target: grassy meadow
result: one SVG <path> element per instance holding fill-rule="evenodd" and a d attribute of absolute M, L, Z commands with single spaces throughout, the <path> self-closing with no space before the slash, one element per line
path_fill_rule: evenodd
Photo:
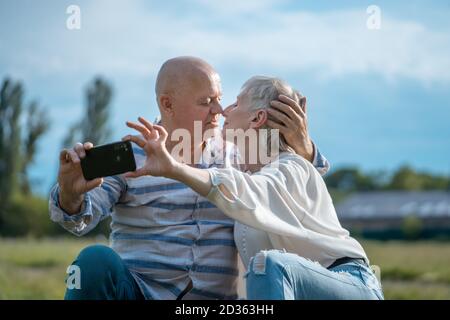
<path fill-rule="evenodd" d="M 22 238 L 20 239 L 0 239 L 0 299 L 62 299 L 64 295 L 64 280 L 66 275 L 65 271 L 81 249 L 89 244 L 100 243 L 106 244 L 107 240 L 100 238 L 96 239 L 88 238 L 63 238 L 38 240 L 30 238 Z M 371 260 L 371 264 L 380 266 L 382 283 L 386 299 L 450 299 L 450 242 L 419 241 L 415 242 L 393 241 L 386 242 L 370 241 L 361 241 Z"/>

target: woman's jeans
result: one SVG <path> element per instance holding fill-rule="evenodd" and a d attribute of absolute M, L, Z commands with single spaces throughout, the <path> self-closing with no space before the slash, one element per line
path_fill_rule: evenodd
<path fill-rule="evenodd" d="M 261 299 L 276 300 L 339 300 L 343 299 L 356 300 L 380 300 L 384 299 L 381 287 L 374 273 L 368 266 L 355 262 L 345 263 L 330 269 L 327 269 L 319 264 L 294 254 L 276 250 L 259 252 L 251 261 L 246 275 L 247 281 L 247 299 L 257 300 Z"/>

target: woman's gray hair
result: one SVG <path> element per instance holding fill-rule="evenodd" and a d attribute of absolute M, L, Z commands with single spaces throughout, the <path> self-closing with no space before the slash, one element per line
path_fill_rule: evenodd
<path fill-rule="evenodd" d="M 300 104 L 300 100 L 303 96 L 296 90 L 287 83 L 281 79 L 273 77 L 261 76 L 254 76 L 245 82 L 241 89 L 240 95 L 244 95 L 249 99 L 250 111 L 254 111 L 262 109 L 267 109 L 271 108 L 270 102 L 273 100 L 278 100 L 279 95 L 283 94 L 294 100 Z M 280 134 L 279 143 L 279 152 L 291 152 L 295 153 L 293 149 L 288 145 L 283 135 Z M 265 124 L 261 129 L 267 129 L 267 142 L 266 146 L 270 154 L 271 150 L 272 128 L 271 128 Z M 268 119 L 275 121 L 275 119 L 268 114 Z"/>

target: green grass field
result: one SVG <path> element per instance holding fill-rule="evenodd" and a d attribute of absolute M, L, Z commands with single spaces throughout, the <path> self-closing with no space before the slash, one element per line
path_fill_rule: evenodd
<path fill-rule="evenodd" d="M 105 240 L 96 241 L 92 239 L 68 239 L 64 238 L 39 240 L 31 239 L 0 239 L 0 299 L 62 299 L 64 295 L 64 282 L 66 269 L 82 248 L 90 244 L 101 242 L 106 244 Z M 372 265 L 378 265 L 381 270 L 381 278 L 386 299 L 450 299 L 450 242 L 433 242 L 429 241 L 415 242 L 387 242 L 361 241 L 368 254 Z"/>

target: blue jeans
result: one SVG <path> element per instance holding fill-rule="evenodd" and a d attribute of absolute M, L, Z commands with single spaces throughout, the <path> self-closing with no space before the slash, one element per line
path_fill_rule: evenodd
<path fill-rule="evenodd" d="M 65 300 L 140 300 L 144 298 L 135 280 L 118 254 L 109 247 L 102 245 L 93 245 L 82 250 L 77 258 L 72 265 L 78 266 L 80 271 L 80 288 L 67 288 L 65 296 Z"/>
<path fill-rule="evenodd" d="M 278 250 L 262 251 L 252 258 L 246 274 L 247 282 L 247 298 L 255 300 L 267 299 L 272 300 L 380 300 L 384 299 L 381 287 L 376 277 L 370 268 L 362 264 L 355 262 L 346 263 L 330 269 L 324 267 L 316 263 L 292 253 L 288 253 Z"/>

